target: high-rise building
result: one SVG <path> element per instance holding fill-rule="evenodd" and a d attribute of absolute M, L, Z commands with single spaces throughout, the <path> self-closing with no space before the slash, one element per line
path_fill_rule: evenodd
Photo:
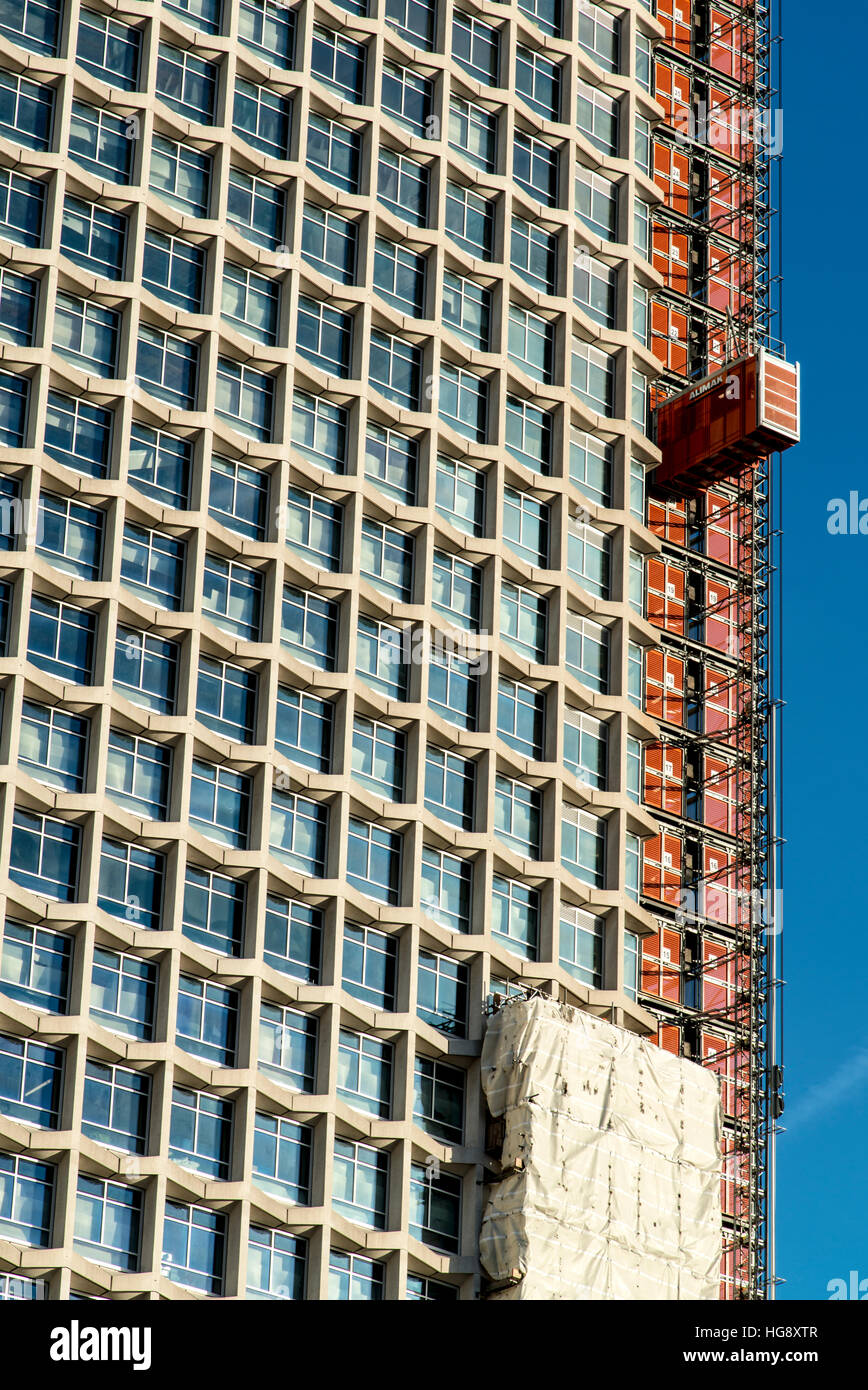
<path fill-rule="evenodd" d="M 486 1012 L 495 999 L 535 989 L 722 1072 L 725 1119 L 723 1296 L 756 1296 L 765 1290 L 768 943 L 753 904 L 770 886 L 768 465 L 777 420 L 679 456 L 688 382 L 776 369 L 768 218 L 775 156 L 767 122 L 743 123 L 769 104 L 769 13 L 755 3 L 699 0 L 298 0 L 7 0 L 0 8 L 0 619 L 3 734 L 0 746 L 0 1295 L 11 1297 L 481 1298 L 487 1290 L 478 1237 L 492 1149 L 479 1073 Z M 655 443 L 655 411 L 669 396 L 671 451 Z"/>

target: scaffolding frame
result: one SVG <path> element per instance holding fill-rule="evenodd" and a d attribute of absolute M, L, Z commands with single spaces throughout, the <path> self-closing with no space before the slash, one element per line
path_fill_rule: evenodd
<path fill-rule="evenodd" d="M 774 1089 L 775 1038 L 767 1023 L 769 996 L 778 986 L 769 965 L 767 927 L 776 928 L 768 894 L 778 847 L 774 811 L 774 771 L 769 753 L 769 727 L 777 701 L 770 624 L 774 537 L 771 527 L 772 459 L 749 465 L 733 454 L 731 474 L 718 480 L 730 503 L 714 520 L 736 513 L 736 566 L 690 549 L 691 526 L 708 536 L 708 510 L 696 523 L 685 508 L 683 546 L 664 538 L 662 552 L 685 566 L 687 585 L 692 575 L 720 578 L 735 605 L 735 652 L 722 653 L 690 637 L 686 611 L 683 636 L 662 629 L 660 646 L 684 660 L 727 673 L 725 688 L 735 690 L 734 722 L 712 732 L 667 728 L 660 742 L 702 752 L 718 743 L 735 776 L 735 835 L 709 830 L 700 823 L 657 810 L 662 828 L 675 829 L 696 848 L 692 877 L 682 865 L 682 881 L 695 907 L 706 906 L 705 888 L 719 878 L 735 884 L 734 922 L 725 924 L 698 911 L 675 914 L 675 923 L 689 921 L 699 949 L 689 968 L 698 997 L 688 1002 L 642 1000 L 665 1023 L 675 1022 L 692 1037 L 694 1053 L 707 1024 L 726 1046 L 696 1059 L 716 1068 L 731 1061 L 733 1108 L 724 1125 L 736 1197 L 725 1219 L 725 1253 L 731 1257 L 732 1279 L 725 1296 L 753 1299 L 774 1295 L 773 1240 L 770 1233 L 768 1154 L 775 1141 L 770 1099 Z M 711 357 L 715 333 L 724 346 L 723 365 L 763 348 L 781 349 L 771 330 L 779 310 L 780 274 L 772 273 L 772 193 L 776 157 L 754 140 L 747 146 L 748 158 L 735 159 L 693 137 L 688 142 L 689 212 L 664 206 L 654 210 L 654 223 L 688 236 L 696 264 L 687 297 L 670 287 L 657 298 L 688 316 L 689 336 L 686 378 L 665 366 L 656 385 L 658 402 L 722 365 Z M 772 85 L 772 5 L 729 0 L 729 23 L 713 37 L 743 36 L 739 77 L 720 72 L 711 62 L 711 0 L 695 0 L 692 53 L 661 40 L 656 54 L 690 76 L 692 97 L 710 109 L 711 88 L 728 96 L 718 111 L 768 111 L 779 90 Z M 734 271 L 726 312 L 710 305 L 711 244 L 724 252 L 714 268 Z M 708 973 L 733 965 L 733 986 L 721 1008 L 702 1009 Z M 646 903 L 662 927 L 669 926 L 661 882 Z M 695 496 L 696 486 L 683 492 L 675 482 L 651 494 L 659 500 Z M 705 851 L 711 844 L 728 856 L 717 872 L 705 871 Z M 666 145 L 685 148 L 685 141 L 663 121 L 660 130 Z M 732 201 L 715 219 L 712 202 L 726 190 L 735 192 Z M 726 942 L 726 955 L 707 959 L 706 939 Z M 704 620 L 723 604 L 706 604 L 691 616 Z M 712 187 L 711 168 L 724 173 L 725 183 Z M 725 10 L 728 0 L 715 1 L 716 11 Z M 704 681 L 699 700 L 708 701 Z M 702 778 L 691 784 L 702 791 Z"/>

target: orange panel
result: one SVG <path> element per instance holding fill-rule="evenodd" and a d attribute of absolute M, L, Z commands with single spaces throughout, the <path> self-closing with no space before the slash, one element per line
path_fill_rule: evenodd
<path fill-rule="evenodd" d="M 735 1113 L 736 1079 L 735 1058 L 730 1039 L 723 1035 L 703 1030 L 701 1034 L 701 1058 L 703 1064 L 721 1078 L 721 1095 L 724 1113 L 730 1116 Z"/>
<path fill-rule="evenodd" d="M 653 149 L 653 166 L 652 170 L 654 181 L 661 191 L 668 206 L 686 215 L 690 215 L 690 196 L 691 192 L 690 175 L 690 158 L 688 153 L 656 140 Z"/>
<path fill-rule="evenodd" d="M 671 744 L 658 743 L 650 745 L 645 752 L 644 801 L 650 806 L 666 811 L 674 815 L 683 815 L 684 789 L 683 781 L 684 767 L 684 750 Z"/>
<path fill-rule="evenodd" d="M 745 1118 L 749 1110 L 749 1054 L 743 1050 L 736 1051 L 733 1037 L 724 1032 L 702 1030 L 700 1036 L 701 1058 L 703 1064 L 721 1078 L 721 1089 L 723 1109 L 726 1116 L 736 1116 L 738 1108 L 738 1118 Z"/>
<path fill-rule="evenodd" d="M 656 836 L 651 837 L 643 843 L 643 893 L 649 897 L 676 907 L 681 904 L 683 845 L 680 837 L 670 831 L 664 831 Z"/>
<path fill-rule="evenodd" d="M 685 663 L 680 659 L 659 649 L 649 649 L 646 658 L 646 695 L 645 708 L 652 717 L 684 727 L 684 693 Z"/>
<path fill-rule="evenodd" d="M 685 632 L 686 576 L 684 569 L 670 560 L 655 556 L 649 558 L 647 568 L 647 616 L 650 623 L 669 632 L 682 636 Z"/>
<path fill-rule="evenodd" d="M 749 1208 L 749 1164 L 747 1154 L 736 1148 L 734 1136 L 727 1130 L 722 1135 L 723 1174 L 721 1195 L 722 1199 L 722 1210 L 725 1216 L 738 1218 L 747 1216 Z"/>
<path fill-rule="evenodd" d="M 709 86 L 708 92 L 707 143 L 711 148 L 736 160 L 750 160 L 752 155 L 751 132 L 743 121 L 743 110 L 737 96 L 720 88 Z"/>
<path fill-rule="evenodd" d="M 689 238 L 687 234 L 675 231 L 659 223 L 653 223 L 652 228 L 652 265 L 663 276 L 668 288 L 675 292 L 687 296 L 689 292 Z"/>
<path fill-rule="evenodd" d="M 651 350 L 664 366 L 681 375 L 686 375 L 688 362 L 688 315 L 654 299 L 651 304 Z"/>
<path fill-rule="evenodd" d="M 798 369 L 795 365 L 766 357 L 764 361 L 762 400 L 762 422 L 788 432 L 797 439 L 799 435 L 799 392 Z"/>
<path fill-rule="evenodd" d="M 658 1025 L 658 1034 L 657 1043 L 660 1048 L 674 1055 L 682 1056 L 682 1031 L 679 1025 L 665 1024 L 661 1022 Z"/>
<path fill-rule="evenodd" d="M 721 1262 L 721 1300 L 739 1299 L 745 1296 L 744 1291 L 749 1288 L 750 1254 L 746 1247 L 732 1244 L 735 1238 L 731 1231 L 724 1231 L 724 1249 Z"/>
<path fill-rule="evenodd" d="M 641 990 L 674 1003 L 680 1003 L 681 987 L 681 939 L 679 931 L 669 928 L 662 928 L 642 941 Z"/>
<path fill-rule="evenodd" d="M 659 56 L 655 63 L 655 98 L 662 108 L 667 125 L 686 132 L 692 115 L 692 86 L 690 74 L 678 68 L 672 60 Z"/>
<path fill-rule="evenodd" d="M 684 502 L 677 499 L 662 500 L 654 498 L 648 498 L 648 527 L 658 537 L 683 548 L 686 544 L 686 507 Z"/>
<path fill-rule="evenodd" d="M 688 55 L 692 52 L 692 12 L 693 0 L 657 0 L 657 18 L 664 28 L 666 43 Z"/>

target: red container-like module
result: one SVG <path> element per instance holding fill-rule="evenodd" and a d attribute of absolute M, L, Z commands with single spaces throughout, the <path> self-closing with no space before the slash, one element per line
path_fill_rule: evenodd
<path fill-rule="evenodd" d="M 686 489 L 709 484 L 731 476 L 765 455 L 790 447 L 799 441 L 799 366 L 774 357 L 761 349 L 756 355 L 739 359 L 662 403 L 656 410 L 657 442 L 663 457 L 655 472 L 655 481 Z"/>

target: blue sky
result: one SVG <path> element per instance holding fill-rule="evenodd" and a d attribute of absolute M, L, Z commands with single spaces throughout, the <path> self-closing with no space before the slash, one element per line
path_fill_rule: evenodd
<path fill-rule="evenodd" d="M 786 0 L 784 107 L 784 332 L 789 356 L 802 362 L 804 444 L 784 457 L 785 825 L 785 992 L 786 1133 L 779 1142 L 778 1271 L 785 1280 L 779 1298 L 828 1299 L 827 1283 L 856 1269 L 868 1281 L 868 971 L 860 934 L 868 929 L 868 850 L 863 819 L 868 777 L 868 740 L 860 734 L 868 675 L 868 536 L 832 536 L 827 532 L 828 502 L 856 490 L 868 499 L 868 467 L 862 422 L 868 394 L 858 330 L 868 303 L 868 282 L 864 268 L 865 70 L 868 6 L 847 5 L 846 21 L 818 22 L 816 0 Z"/>

